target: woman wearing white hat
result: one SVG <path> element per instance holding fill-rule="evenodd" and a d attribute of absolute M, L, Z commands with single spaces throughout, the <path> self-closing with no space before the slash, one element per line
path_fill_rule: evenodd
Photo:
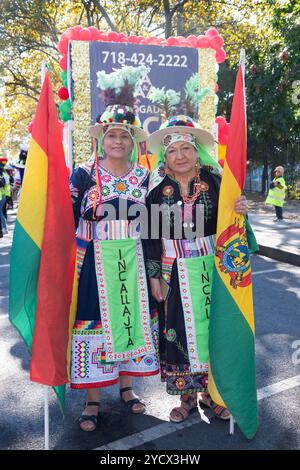
<path fill-rule="evenodd" d="M 146 242 L 147 266 L 153 296 L 159 304 L 159 337 L 161 372 L 162 380 L 166 382 L 167 393 L 180 396 L 180 406 L 175 407 L 170 414 L 170 421 L 180 422 L 188 418 L 191 413 L 197 409 L 197 391 L 202 393 L 200 403 L 210 407 L 218 418 L 229 419 L 230 415 L 228 410 L 213 403 L 207 392 L 208 374 L 208 334 L 209 316 L 206 308 L 201 309 L 196 305 L 198 296 L 197 287 L 192 293 L 191 286 L 184 284 L 179 261 L 188 258 L 205 260 L 214 253 L 220 179 L 220 166 L 210 155 L 209 150 L 214 144 L 213 135 L 199 127 L 192 118 L 184 113 L 189 106 L 182 108 L 182 99 L 176 98 L 176 92 L 168 90 L 173 102 L 173 113 L 177 103 L 181 108 L 181 114 L 169 117 L 159 130 L 153 133 L 147 141 L 149 150 L 159 156 L 157 167 L 151 176 L 147 201 L 148 211 L 155 205 L 162 207 L 162 216 L 156 225 L 152 215 L 151 222 L 151 238 Z M 197 209 L 203 207 L 203 231 L 192 238 L 187 233 L 197 230 Z M 235 212 L 246 215 L 247 205 L 244 195 L 235 202 Z M 170 228 L 169 234 L 165 235 L 163 225 L 164 221 Z M 195 353 L 195 338 L 200 338 L 197 355 Z M 196 279 L 202 275 L 200 271 L 195 274 Z M 206 305 L 211 301 L 206 295 Z M 162 94 L 153 92 L 155 102 L 155 96 Z"/>

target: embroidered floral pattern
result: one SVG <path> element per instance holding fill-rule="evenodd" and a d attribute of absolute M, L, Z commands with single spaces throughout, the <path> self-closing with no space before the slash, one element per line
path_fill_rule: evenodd
<path fill-rule="evenodd" d="M 129 178 L 129 182 L 133 185 L 136 185 L 138 182 L 138 178 L 136 176 L 132 176 Z"/>
<path fill-rule="evenodd" d="M 183 390 L 185 388 L 186 384 L 186 382 L 183 377 L 179 377 L 176 381 L 175 384 L 177 389 L 179 390 Z"/>
<path fill-rule="evenodd" d="M 98 199 L 99 195 L 98 190 L 96 189 L 94 189 L 90 191 L 88 197 L 91 201 L 94 201 Z"/>
<path fill-rule="evenodd" d="M 158 169 L 158 174 L 160 177 L 164 177 L 166 173 L 164 165 L 161 165 Z"/>
<path fill-rule="evenodd" d="M 163 195 L 168 197 L 172 196 L 174 192 L 174 188 L 170 185 L 168 185 L 164 187 L 162 191 Z"/>
<path fill-rule="evenodd" d="M 151 278 L 159 278 L 161 274 L 161 262 L 152 260 L 147 260 L 146 263 L 146 267 L 147 275 Z"/>
<path fill-rule="evenodd" d="M 117 177 L 110 173 L 104 168 L 100 166 L 101 172 L 102 188 L 101 192 L 102 198 L 102 202 L 106 202 L 111 200 L 116 199 L 122 195 L 122 197 L 132 201 L 136 201 L 145 205 L 145 200 L 147 189 L 144 183 L 147 178 L 149 173 L 147 169 L 133 164 L 127 174 L 121 177 Z M 95 184 L 86 191 L 81 206 L 81 212 L 82 214 L 90 209 L 94 203 L 94 196 L 90 197 L 90 194 L 94 193 L 96 195 L 95 191 L 98 191 L 96 183 L 95 172 L 94 169 L 91 178 L 94 183 Z M 86 165 L 85 167 L 80 166 L 90 175 L 92 169 L 91 165 Z M 75 203 L 77 194 L 77 188 L 75 188 L 74 195 L 72 198 Z M 138 170 L 139 176 L 136 175 L 136 170 Z"/>
<path fill-rule="evenodd" d="M 205 222 L 212 218 L 213 205 L 210 197 L 208 193 L 204 191 L 202 191 L 199 198 L 197 202 L 204 205 L 204 218 Z"/>
<path fill-rule="evenodd" d="M 128 192 L 129 186 L 127 182 L 123 180 L 118 180 L 113 183 L 114 191 L 114 192 L 118 194 L 125 194 Z"/>
<path fill-rule="evenodd" d="M 74 203 L 75 203 L 77 198 L 78 198 L 79 191 L 78 188 L 74 187 L 74 186 L 71 182 L 69 185 L 72 201 Z"/>
<path fill-rule="evenodd" d="M 204 182 L 205 181 L 200 181 L 199 186 L 201 188 L 198 188 L 202 191 L 207 191 L 209 190 L 209 186 L 208 183 Z"/>
<path fill-rule="evenodd" d="M 135 171 L 136 176 L 141 177 L 143 175 L 144 171 L 142 168 L 136 168 Z"/>
<path fill-rule="evenodd" d="M 176 340 L 176 331 L 173 329 L 169 329 L 166 334 L 166 337 L 167 341 L 171 342 L 175 342 Z"/>
<path fill-rule="evenodd" d="M 110 190 L 108 186 L 104 185 L 106 186 L 102 186 L 102 195 L 104 196 L 108 196 L 110 194 Z"/>
<path fill-rule="evenodd" d="M 112 178 L 109 174 L 106 174 L 101 177 L 101 178 L 103 182 L 108 183 L 110 182 Z"/>
<path fill-rule="evenodd" d="M 142 192 L 138 189 L 134 189 L 132 192 L 132 196 L 135 198 L 139 198 L 141 196 Z"/>

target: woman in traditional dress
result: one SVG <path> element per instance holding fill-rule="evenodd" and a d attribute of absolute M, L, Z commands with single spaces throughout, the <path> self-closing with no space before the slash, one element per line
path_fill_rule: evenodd
<path fill-rule="evenodd" d="M 208 337 L 211 272 L 214 254 L 221 169 L 218 164 L 210 155 L 208 149 L 214 145 L 213 135 L 199 127 L 190 116 L 182 114 L 171 117 L 155 132 L 148 138 L 148 148 L 153 154 L 158 155 L 158 162 L 150 180 L 147 204 L 149 212 L 156 204 L 161 206 L 161 216 L 154 220 L 153 211 L 151 217 L 151 238 L 146 242 L 147 262 L 147 270 L 150 277 L 152 295 L 159 304 L 159 343 L 162 380 L 166 382 L 167 393 L 180 396 L 180 406 L 175 407 L 170 414 L 170 421 L 181 422 L 197 409 L 197 392 L 201 393 L 200 403 L 211 408 L 218 418 L 228 419 L 230 415 L 229 411 L 213 402 L 208 393 Z M 236 213 L 245 215 L 247 210 L 247 202 L 244 196 L 236 200 L 234 208 Z M 197 207 L 203 209 L 202 215 L 203 227 L 198 227 Z M 168 225 L 170 229 L 169 234 L 165 235 Z"/>
<path fill-rule="evenodd" d="M 98 85 L 102 90 L 107 107 L 96 124 L 90 128 L 90 135 L 98 140 L 98 146 L 101 150 L 98 159 L 96 145 L 94 145 L 95 161 L 79 166 L 73 173 L 70 180 L 76 228 L 79 283 L 77 315 L 73 330 L 71 387 L 77 389 L 87 389 L 87 403 L 79 421 L 82 431 L 92 431 L 96 428 L 99 409 L 100 389 L 120 382 L 121 399 L 133 413 L 144 413 L 145 406 L 132 390 L 133 377 L 149 376 L 159 373 L 155 347 L 157 316 L 154 311 L 150 313 L 144 261 L 138 225 L 135 221 L 136 215 L 129 215 L 136 203 L 144 207 L 149 177 L 149 171 L 136 163 L 137 143 L 144 141 L 147 136 L 134 112 L 134 92 L 137 82 L 145 73 L 145 67 L 125 67 L 109 75 L 98 71 Z"/>

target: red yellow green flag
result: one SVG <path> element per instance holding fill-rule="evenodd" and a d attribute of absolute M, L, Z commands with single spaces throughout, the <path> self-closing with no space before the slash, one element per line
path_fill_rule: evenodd
<path fill-rule="evenodd" d="M 250 439 L 255 435 L 258 425 L 255 361 L 255 341 L 252 285 L 249 248 L 247 242 L 245 217 L 234 212 L 234 202 L 240 196 L 244 186 L 246 170 L 246 149 L 247 145 L 244 82 L 241 65 L 238 71 L 232 107 L 230 126 L 226 157 L 220 190 L 216 242 L 215 264 L 214 269 L 210 318 L 209 343 L 210 370 L 209 379 L 209 391 L 212 398 L 215 402 L 228 408 L 245 436 Z"/>
<path fill-rule="evenodd" d="M 75 230 L 67 171 L 62 143 L 62 134 L 53 94 L 49 73 L 46 72 L 34 122 L 20 199 L 11 252 L 10 279 L 10 293 L 9 310 L 10 320 L 24 340 L 31 355 L 30 374 L 31 380 L 46 385 L 53 386 L 63 408 L 64 402 L 64 387 L 69 381 L 70 349 L 70 341 L 76 306 L 77 282 L 75 266 L 76 262 Z"/>

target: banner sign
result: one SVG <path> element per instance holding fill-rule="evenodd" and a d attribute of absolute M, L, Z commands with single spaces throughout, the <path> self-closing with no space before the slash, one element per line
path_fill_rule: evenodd
<path fill-rule="evenodd" d="M 90 69 L 91 91 L 91 116 L 92 122 L 95 122 L 98 115 L 104 111 L 104 104 L 100 96 L 100 90 L 97 86 L 97 72 L 103 70 L 109 73 L 119 69 L 126 65 L 137 67 L 137 66 L 144 65 L 150 69 L 149 73 L 145 76 L 139 87 L 137 98 L 138 114 L 145 130 L 151 133 L 158 129 L 160 124 L 159 108 L 149 101 L 148 97 L 151 86 L 160 88 L 164 87 L 167 89 L 171 88 L 177 91 L 181 91 L 185 82 L 193 73 L 198 72 L 198 50 L 191 48 L 152 46 L 137 46 L 133 44 L 90 42 Z"/>
<path fill-rule="evenodd" d="M 211 48 L 200 48 L 172 46 L 146 45 L 116 42 L 86 41 L 73 41 L 69 43 L 68 66 L 68 82 L 74 122 L 73 146 L 75 165 L 88 160 L 91 152 L 91 140 L 88 130 L 88 126 L 95 123 L 98 117 L 104 110 L 104 104 L 101 98 L 101 91 L 97 86 L 97 71 L 103 71 L 110 73 L 128 65 L 135 67 L 142 65 L 148 67 L 149 71 L 139 85 L 137 96 L 138 115 L 145 130 L 151 133 L 158 129 L 161 123 L 160 108 L 149 101 L 149 91 L 152 86 L 159 88 L 171 89 L 182 92 L 187 79 L 196 72 L 199 72 L 200 87 L 210 87 L 213 91 L 216 86 L 218 66 L 215 56 L 215 51 Z M 201 127 L 214 133 L 216 102 L 216 95 L 205 96 L 199 107 L 199 120 Z"/>

